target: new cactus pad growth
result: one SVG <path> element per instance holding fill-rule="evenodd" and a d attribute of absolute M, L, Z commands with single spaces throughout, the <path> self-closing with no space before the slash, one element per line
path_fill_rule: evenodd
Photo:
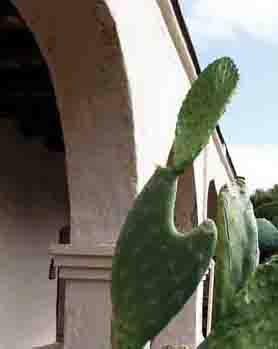
<path fill-rule="evenodd" d="M 216 326 L 209 337 L 197 349 L 277 349 L 278 345 L 277 317 L 278 301 L 278 256 L 271 258 L 271 261 L 258 267 L 255 273 L 250 276 L 243 289 L 238 292 L 232 299 L 229 311 L 221 320 L 216 323 Z"/>
<path fill-rule="evenodd" d="M 174 146 L 174 167 L 179 172 L 183 172 L 186 166 L 192 164 L 193 161 L 208 142 L 210 137 L 216 126 L 218 121 L 224 112 L 226 106 L 234 92 L 239 79 L 239 75 L 236 67 L 230 58 L 224 57 L 215 61 L 207 67 L 193 84 L 185 99 L 178 116 L 178 120 L 176 130 L 176 136 Z"/>
<path fill-rule="evenodd" d="M 223 112 L 228 101 L 235 88 L 238 78 L 237 70 L 230 58 L 223 58 L 214 62 L 204 71 L 193 85 L 181 109 L 178 119 L 174 151 L 175 155 L 172 167 L 164 168 L 158 168 L 136 200 L 121 230 L 113 260 L 112 279 L 112 288 L 111 292 L 113 308 L 112 331 L 112 349 L 142 349 L 145 343 L 156 336 L 182 307 L 194 291 L 208 267 L 215 250 L 216 240 L 216 227 L 212 221 L 207 221 L 189 233 L 181 233 L 176 230 L 174 222 L 174 212 L 176 195 L 177 179 L 187 165 L 191 165 L 193 161 L 207 143 L 219 118 Z"/>
<path fill-rule="evenodd" d="M 229 186 L 225 185 L 220 191 L 218 198 L 217 217 L 218 240 L 217 244 L 216 253 L 215 280 L 214 311 L 213 317 L 214 323 L 219 321 L 229 309 L 234 295 L 242 288 L 249 277 L 256 269 L 258 262 L 258 238 L 257 225 L 249 195 L 246 189 L 245 183 L 242 179 L 238 179 Z"/>

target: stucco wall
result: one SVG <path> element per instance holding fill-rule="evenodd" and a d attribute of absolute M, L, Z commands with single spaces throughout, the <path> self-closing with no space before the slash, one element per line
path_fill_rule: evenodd
<path fill-rule="evenodd" d="M 82 4 L 63 0 L 56 2 L 47 2 L 43 0 L 13 0 L 34 32 L 49 65 L 55 86 L 60 110 L 66 145 L 71 207 L 71 227 L 73 244 L 88 247 L 100 242 L 110 242 L 116 239 L 121 225 L 134 198 L 153 172 L 156 166 L 165 164 L 173 140 L 177 114 L 183 99 L 189 87 L 189 82 L 170 37 L 156 1 L 145 0 L 137 1 L 107 0 L 112 17 L 102 1 L 83 0 Z M 76 347 L 89 348 L 94 344 L 94 338 L 83 337 L 82 333 L 88 336 L 92 333 L 92 322 L 83 320 L 90 317 L 86 303 L 93 309 L 94 301 L 92 293 L 80 289 L 82 283 L 68 283 L 66 318 L 71 320 L 66 329 L 66 348 Z M 105 323 L 106 317 L 100 313 L 99 321 Z M 203 171 L 201 167 L 199 175 L 202 182 Z M 203 205 L 204 196 L 200 196 L 200 204 Z M 195 318 L 194 309 L 188 312 Z"/>
<path fill-rule="evenodd" d="M 12 121 L 5 119 L 0 119 L 0 157 L 2 161 L 0 169 L 0 329 L 0 349 L 30 349 L 34 345 L 40 345 L 52 342 L 55 338 L 56 281 L 48 281 L 48 274 L 49 258 L 48 253 L 49 244 L 57 239 L 57 231 L 69 220 L 68 213 L 63 155 L 50 153 L 40 144 L 36 142 L 26 142 L 15 129 Z"/>
<path fill-rule="evenodd" d="M 231 182 L 234 178 L 234 174 L 231 170 L 231 167 L 226 167 L 229 166 L 225 153 L 226 151 L 225 145 L 221 144 L 216 134 L 214 134 L 209 143 L 207 147 L 207 163 L 206 194 L 205 201 L 207 204 L 207 198 L 209 186 L 209 182 L 214 179 L 215 189 L 218 193 L 222 186 Z"/>
<path fill-rule="evenodd" d="M 188 78 L 182 65 L 156 1 L 145 0 L 132 2 L 108 0 L 111 10 L 117 24 L 118 29 L 130 83 L 134 117 L 136 149 L 138 172 L 138 190 L 140 190 L 154 170 L 157 165 L 165 165 L 173 140 L 177 114 L 190 85 Z"/>
<path fill-rule="evenodd" d="M 211 138 L 209 143 L 206 147 L 200 154 L 194 163 L 197 198 L 198 214 L 198 219 L 200 223 L 206 218 L 207 214 L 207 208 L 208 196 L 209 184 L 212 179 L 215 184 L 216 191 L 219 192 L 220 188 L 225 184 L 229 182 L 234 179 L 234 175 L 225 156 L 225 148 L 221 143 L 216 132 Z"/>
<path fill-rule="evenodd" d="M 15 0 L 14 2 L 34 32 L 49 65 L 56 90 L 66 142 L 71 204 L 71 224 L 73 239 L 78 244 L 82 239 L 84 244 L 114 240 L 125 216 L 136 194 L 147 180 L 157 165 L 164 165 L 173 140 L 176 116 L 189 85 L 187 78 L 170 37 L 156 1 L 145 0 L 134 2 L 118 0 L 107 1 L 112 17 L 108 14 L 103 1 L 92 2 L 85 0 L 81 4 L 62 0 L 57 3 L 40 0 Z M 121 53 L 113 20 L 115 21 L 122 49 Z"/>

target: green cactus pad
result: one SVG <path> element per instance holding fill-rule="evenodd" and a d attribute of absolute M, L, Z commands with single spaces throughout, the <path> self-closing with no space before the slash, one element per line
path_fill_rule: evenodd
<path fill-rule="evenodd" d="M 216 242 L 216 225 L 211 221 L 206 221 L 190 233 L 181 234 L 174 227 L 174 210 L 176 194 L 177 178 L 175 171 L 169 168 L 158 168 L 136 200 L 121 231 L 113 261 L 112 278 L 112 300 L 113 308 L 112 337 L 113 349 L 141 349 L 146 342 L 156 336 L 167 324 L 170 320 L 182 307 L 193 293 L 209 265 L 210 260 L 214 253 Z"/>
<path fill-rule="evenodd" d="M 236 67 L 231 59 L 226 57 L 217 60 L 211 64 L 204 70 L 193 84 L 187 95 L 179 113 L 176 131 L 176 137 L 174 147 L 174 155 L 173 166 L 178 173 L 183 172 L 185 166 L 193 162 L 202 149 L 208 142 L 211 135 L 216 126 L 219 119 L 225 110 L 225 107 L 233 93 L 239 79 L 239 75 Z"/>
<path fill-rule="evenodd" d="M 276 227 L 270 222 L 264 218 L 258 218 L 257 221 L 259 243 L 259 246 L 260 250 L 266 252 L 270 251 L 271 252 L 278 252 L 278 231 Z"/>
<path fill-rule="evenodd" d="M 256 208 L 255 210 L 255 214 L 257 218 L 265 218 L 270 221 L 272 222 L 275 217 L 278 216 L 278 201 L 273 201 L 261 205 Z"/>
<path fill-rule="evenodd" d="M 250 277 L 245 286 L 232 300 L 230 309 L 228 314 L 217 323 L 215 328 L 207 339 L 200 345 L 198 349 L 278 349 L 278 332 L 277 328 L 278 306 L 278 257 L 274 256 L 268 263 L 259 266 L 254 274 Z"/>
<path fill-rule="evenodd" d="M 215 283 L 214 309 L 213 312 L 213 323 L 218 322 L 227 311 L 231 303 L 231 300 L 236 292 L 243 287 L 246 281 L 249 277 L 256 269 L 259 260 L 258 251 L 258 236 L 256 219 L 254 215 L 252 204 L 243 180 L 238 179 L 229 186 L 224 186 L 220 191 L 218 199 L 217 218 L 218 240 L 216 250 Z"/>

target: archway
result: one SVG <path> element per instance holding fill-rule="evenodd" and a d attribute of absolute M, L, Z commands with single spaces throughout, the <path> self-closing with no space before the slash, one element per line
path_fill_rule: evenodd
<path fill-rule="evenodd" d="M 13 0 L 34 33 L 47 62 L 54 82 L 61 118 L 65 142 L 71 213 L 71 234 L 73 244 L 89 246 L 101 242 L 115 240 L 126 213 L 136 194 L 137 176 L 135 147 L 132 110 L 127 75 L 115 22 L 105 1 L 85 1 L 82 6 L 74 2 L 63 1 L 55 2 L 20 0 Z"/>
<path fill-rule="evenodd" d="M 0 171 L 0 304 L 1 346 L 25 349 L 55 341 L 56 333 L 56 308 L 57 282 L 48 280 L 49 259 L 48 250 L 50 243 L 57 241 L 59 229 L 69 222 L 69 204 L 66 179 L 64 145 L 56 100 L 47 67 L 33 36 L 16 10 L 9 1 L 0 1 L 0 41 L 1 45 L 0 62 L 1 79 L 0 84 L 0 156 L 2 160 Z"/>
<path fill-rule="evenodd" d="M 174 131 L 175 121 L 172 115 L 176 115 L 178 107 L 189 84 L 179 61 L 156 3 L 152 3 L 150 7 L 141 5 L 141 18 L 152 18 L 147 27 L 152 31 L 156 28 L 155 40 L 148 42 L 145 47 L 147 30 L 130 31 L 130 26 L 126 20 L 130 13 L 137 15 L 136 8 L 128 2 L 119 7 L 117 2 L 85 0 L 82 4 L 63 0 L 56 2 L 21 0 L 13 0 L 34 32 L 49 65 L 53 79 L 60 109 L 65 141 L 71 208 L 71 225 L 72 241 L 71 252 L 75 248 L 80 255 L 74 259 L 84 259 L 82 254 L 92 250 L 95 245 L 115 241 L 121 225 L 138 189 L 138 176 L 142 185 L 154 168 L 156 163 L 164 164 Z M 83 281 L 85 272 L 76 267 L 74 271 L 76 279 L 67 280 L 66 305 L 66 329 L 65 346 L 90 348 L 90 340 L 103 340 L 109 338 L 109 325 L 103 326 L 104 322 L 109 321 L 109 291 L 105 290 L 107 297 L 101 298 L 103 292 L 99 291 L 100 281 L 95 289 L 92 280 Z M 106 3 L 108 3 L 120 29 L 122 41 L 131 79 L 134 107 L 130 103 L 128 83 L 116 25 Z M 159 141 L 152 150 L 145 139 L 153 140 L 158 124 L 161 130 Z M 158 113 L 151 97 L 154 92 L 157 101 L 168 100 Z M 146 74 L 150 74 L 156 70 L 155 83 L 149 85 L 145 79 Z M 158 59 L 162 57 L 166 57 L 160 69 L 156 69 Z M 160 78 L 165 71 L 169 72 L 166 85 Z M 134 38 L 140 38 L 141 43 L 134 52 Z M 178 94 L 171 86 L 172 81 L 176 87 L 178 82 Z M 145 55 L 144 64 L 139 59 Z M 94 343 L 97 348 L 104 343 Z M 137 69 L 142 65 L 149 69 Z M 138 55 L 139 60 L 130 59 Z M 174 72 L 178 79 L 172 78 Z M 157 52 L 168 53 L 162 55 Z"/>
<path fill-rule="evenodd" d="M 22 15 L 34 33 L 46 60 L 54 83 L 61 117 L 65 146 L 71 213 L 70 225 L 71 237 L 71 250 L 78 251 L 80 259 L 84 262 L 83 253 L 88 256 L 95 246 L 114 242 L 129 208 L 133 202 L 137 189 L 137 168 L 133 124 L 133 117 L 127 76 L 115 22 L 105 1 L 86 1 L 82 5 L 66 1 L 52 2 L 20 0 L 15 2 Z M 84 279 L 90 267 L 84 266 L 85 270 L 78 268 L 76 279 L 63 276 L 66 280 L 65 321 L 65 346 L 80 347 L 89 346 L 91 340 L 109 341 L 110 325 L 103 326 L 103 320 L 109 319 L 110 299 L 107 292 L 99 292 L 94 286 L 92 280 Z M 104 343 L 96 343 L 95 347 L 101 347 Z"/>

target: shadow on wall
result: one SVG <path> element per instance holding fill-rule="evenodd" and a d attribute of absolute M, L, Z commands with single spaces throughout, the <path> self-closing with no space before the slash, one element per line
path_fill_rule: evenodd
<path fill-rule="evenodd" d="M 49 343 L 55 340 L 56 324 L 56 281 L 48 281 L 48 274 L 49 261 L 48 250 L 50 243 L 56 240 L 59 229 L 69 221 L 69 211 L 63 153 L 51 153 L 38 142 L 27 142 L 16 130 L 12 120 L 2 119 L 0 123 L 0 157 L 5 160 L 0 169 L 0 249 L 0 297 L 2 301 L 0 305 L 1 341 L 3 348 L 10 347 L 24 349 L 29 349 L 35 344 L 39 345 Z"/>
<path fill-rule="evenodd" d="M 48 252 L 49 245 L 57 240 L 58 232 L 62 226 L 69 223 L 69 207 L 62 133 L 53 89 L 46 65 L 32 34 L 19 16 L 15 8 L 7 1 L 0 1 L 0 42 L 1 46 L 0 63 L 1 80 L 0 85 L 0 157 L 2 161 L 0 169 L 0 313 L 1 336 L 0 348 L 29 349 L 36 345 L 42 345 L 55 341 L 56 333 L 56 304 L 57 282 L 48 280 L 49 257 Z"/>

